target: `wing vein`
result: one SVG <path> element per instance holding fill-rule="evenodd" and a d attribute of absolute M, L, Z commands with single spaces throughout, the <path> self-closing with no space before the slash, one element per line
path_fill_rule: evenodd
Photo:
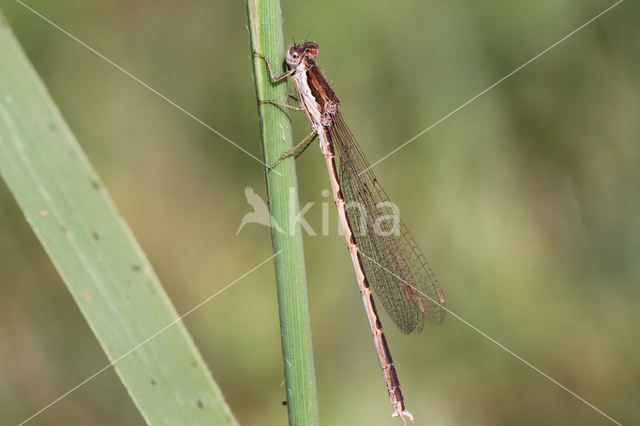
<path fill-rule="evenodd" d="M 364 255 L 362 260 L 364 271 L 375 294 L 392 320 L 403 333 L 418 333 L 423 329 L 425 319 L 434 324 L 442 323 L 445 313 L 444 302 L 436 277 L 421 250 L 400 218 L 399 213 L 377 180 L 355 139 L 338 113 L 335 117 L 329 132 L 339 157 L 340 169 L 339 173 L 342 190 L 347 206 L 347 215 L 357 244 Z"/>

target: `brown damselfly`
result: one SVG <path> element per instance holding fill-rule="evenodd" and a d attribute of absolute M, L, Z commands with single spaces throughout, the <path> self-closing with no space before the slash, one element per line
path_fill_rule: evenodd
<path fill-rule="evenodd" d="M 337 207 L 378 355 L 384 378 L 394 410 L 394 416 L 413 418 L 410 412 L 406 410 L 396 371 L 372 296 L 371 288 L 395 324 L 404 333 L 418 333 L 422 330 L 425 318 L 433 324 L 442 323 L 445 314 L 444 297 L 437 280 L 423 254 L 404 224 L 370 168 L 358 144 L 344 122 L 340 113 L 340 102 L 315 63 L 319 46 L 312 41 L 291 46 L 287 53 L 286 62 L 291 69 L 280 76 L 274 76 L 268 58 L 256 53 L 265 60 L 273 81 L 278 82 L 292 75 L 295 85 L 299 107 L 267 100 L 261 101 L 305 112 L 312 129 L 311 133 L 279 160 L 303 151 L 317 136 L 328 170 L 334 200 Z M 340 171 L 336 168 L 334 147 L 339 155 Z"/>

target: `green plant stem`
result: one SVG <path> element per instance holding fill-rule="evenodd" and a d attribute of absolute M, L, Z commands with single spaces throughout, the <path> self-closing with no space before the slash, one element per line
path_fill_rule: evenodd
<path fill-rule="evenodd" d="M 275 258 L 275 268 L 277 284 L 284 368 L 287 396 L 289 421 L 290 425 L 318 425 L 318 409 L 314 370 L 308 302 L 300 222 L 295 220 L 299 207 L 294 159 L 290 157 L 281 162 L 275 171 L 266 171 L 267 189 L 271 216 L 281 229 L 271 226 L 274 253 L 279 253 Z M 283 71 L 284 53 L 280 5 L 278 0 L 247 0 L 247 6 L 251 47 L 254 52 L 258 52 L 269 58 L 275 73 Z M 288 112 L 281 107 L 270 104 L 259 104 L 259 111 L 264 159 L 266 164 L 272 165 L 292 147 L 291 127 Z M 273 100 L 284 103 L 288 102 L 287 83 L 273 84 L 264 60 L 254 55 L 253 64 L 257 98 L 261 100 Z"/>

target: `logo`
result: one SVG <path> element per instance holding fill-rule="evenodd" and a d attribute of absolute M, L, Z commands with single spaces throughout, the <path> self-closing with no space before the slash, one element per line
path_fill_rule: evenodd
<path fill-rule="evenodd" d="M 245 214 L 235 235 L 238 235 L 245 225 L 250 223 L 262 225 L 268 227 L 274 226 L 277 231 L 282 232 L 282 230 L 278 225 L 275 220 L 270 214 L 266 202 L 257 194 L 256 194 L 252 187 L 246 187 L 244 191 L 247 203 L 253 208 L 253 211 Z"/>
<path fill-rule="evenodd" d="M 315 206 L 316 202 L 308 202 L 299 210 L 295 188 L 289 188 L 289 205 L 287 223 L 279 224 L 274 217 L 270 214 L 267 202 L 250 187 L 246 187 L 244 191 L 247 203 L 254 210 L 245 214 L 242 218 L 238 229 L 235 235 L 239 234 L 244 227 L 249 224 L 256 224 L 271 228 L 279 232 L 286 232 L 292 235 L 299 225 L 310 237 L 317 235 L 310 223 L 306 220 L 305 215 Z M 353 230 L 356 235 L 365 235 L 370 231 L 382 237 L 399 236 L 401 221 L 398 207 L 388 200 L 375 203 L 370 202 L 371 208 L 367 209 L 364 204 L 354 201 L 347 203 L 345 207 Z M 328 200 L 331 191 L 325 189 L 320 193 L 326 201 L 321 203 L 321 235 L 327 237 L 330 233 L 330 204 L 334 204 Z M 344 235 L 342 224 L 338 222 L 335 228 L 337 234 Z"/>

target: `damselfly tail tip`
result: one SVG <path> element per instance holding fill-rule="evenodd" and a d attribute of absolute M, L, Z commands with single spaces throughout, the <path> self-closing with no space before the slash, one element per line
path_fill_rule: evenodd
<path fill-rule="evenodd" d="M 404 424 L 406 425 L 407 422 L 406 421 L 404 417 L 405 416 L 407 416 L 411 422 L 414 422 L 414 418 L 412 414 L 407 410 L 403 410 L 401 411 L 397 411 L 392 414 L 392 417 L 400 417 Z"/>

